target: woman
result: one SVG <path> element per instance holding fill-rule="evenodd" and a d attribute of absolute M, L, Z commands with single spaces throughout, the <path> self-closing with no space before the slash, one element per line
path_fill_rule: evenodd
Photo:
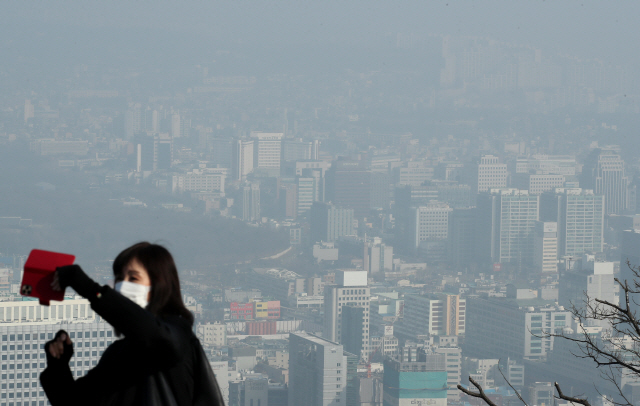
<path fill-rule="evenodd" d="M 216 399 L 215 404 L 223 404 L 213 375 L 205 376 L 210 369 L 197 339 L 192 332 L 193 317 L 183 304 L 177 270 L 171 254 L 161 246 L 143 242 L 129 247 L 119 254 L 113 264 L 115 289 L 97 284 L 76 265 L 58 268 L 54 274 L 53 289 L 60 290 L 70 287 L 90 301 L 92 309 L 113 326 L 117 333 L 125 338 L 116 341 L 106 349 L 98 364 L 83 377 L 74 380 L 68 364 L 73 354 L 73 345 L 67 333 L 61 330 L 45 347 L 48 367 L 40 375 L 41 383 L 52 405 L 189 405 L 211 402 L 211 393 Z"/>

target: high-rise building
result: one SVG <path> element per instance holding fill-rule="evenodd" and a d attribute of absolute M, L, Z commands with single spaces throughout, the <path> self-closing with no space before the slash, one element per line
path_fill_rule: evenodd
<path fill-rule="evenodd" d="M 422 337 L 443 335 L 452 336 L 465 335 L 466 305 L 466 299 L 462 299 L 459 295 L 445 294 L 436 294 L 432 295 L 405 295 L 404 316 L 402 323 L 395 326 L 395 331 L 397 336 L 405 339 L 418 340 Z"/>
<path fill-rule="evenodd" d="M 0 392 L 0 404 L 43 405 L 47 403 L 47 398 L 39 382 L 39 376 L 46 366 L 43 349 L 46 342 L 52 339 L 59 329 L 67 331 L 75 346 L 75 353 L 69 364 L 73 378 L 82 377 L 97 364 L 105 349 L 115 340 L 113 328 L 106 322 L 96 321 L 96 317 L 87 299 L 67 299 L 63 302 L 52 302 L 50 307 L 41 306 L 38 301 L 14 301 L 0 302 L 0 342 L 2 358 L 0 362 L 2 388 Z"/>
<path fill-rule="evenodd" d="M 558 226 L 558 257 L 572 257 L 577 259 L 585 253 L 603 252 L 604 239 L 604 219 L 605 201 L 604 196 L 594 194 L 592 190 L 586 190 L 578 188 L 559 188 L 552 192 L 544 193 L 540 198 L 540 217 L 542 221 L 556 222 Z"/>
<path fill-rule="evenodd" d="M 173 138 L 180 138 L 181 136 L 181 117 L 179 113 L 175 113 L 171 115 L 171 134 Z"/>
<path fill-rule="evenodd" d="M 622 282 L 626 281 L 631 286 L 640 281 L 636 274 L 636 273 L 640 272 L 640 230 L 627 230 L 622 232 L 621 239 L 620 274 L 619 278 Z M 637 297 L 635 300 L 630 300 L 630 306 L 634 312 L 640 312 L 640 306 Z"/>
<path fill-rule="evenodd" d="M 311 406 L 330 406 L 349 405 L 347 401 L 348 393 L 348 384 L 353 378 L 348 370 L 348 364 L 353 362 L 353 356 L 344 350 L 342 345 L 301 331 L 300 333 L 291 333 L 289 337 L 289 385 L 288 406 L 306 405 Z"/>
<path fill-rule="evenodd" d="M 226 176 L 226 169 L 211 169 L 207 170 L 206 168 L 203 170 L 194 169 L 194 170 L 185 174 L 172 176 L 172 191 L 173 193 L 189 191 L 194 192 L 218 192 L 220 197 L 224 197 L 225 182 Z"/>
<path fill-rule="evenodd" d="M 448 237 L 449 225 L 449 216 L 452 210 L 446 203 L 438 202 L 433 202 L 426 206 L 420 206 L 413 209 L 414 215 L 414 222 L 412 232 L 412 240 L 414 248 L 419 248 L 423 242 L 433 240 L 439 240 L 446 241 Z"/>
<path fill-rule="evenodd" d="M 435 352 L 441 354 L 445 354 L 445 369 L 447 373 L 447 384 L 448 390 L 447 397 L 448 401 L 452 401 L 455 402 L 460 400 L 460 392 L 457 388 L 457 385 L 461 383 L 462 379 L 461 373 L 462 371 L 462 350 L 457 344 L 457 339 L 455 345 L 451 344 L 443 344 L 441 339 L 439 346 L 435 348 Z"/>
<path fill-rule="evenodd" d="M 24 112 L 24 123 L 27 124 L 29 119 L 34 117 L 35 115 L 35 110 L 33 105 L 29 99 L 25 99 Z"/>
<path fill-rule="evenodd" d="M 483 193 L 478 196 L 478 221 L 476 229 L 477 235 L 477 254 L 481 261 L 486 263 L 489 258 L 493 264 L 502 263 L 509 263 L 518 267 L 529 267 L 533 265 L 533 241 L 535 224 L 539 219 L 539 196 L 534 196 L 525 191 L 514 189 L 492 189 L 487 193 Z"/>
<path fill-rule="evenodd" d="M 363 354 L 363 335 L 365 323 L 365 308 L 361 306 L 356 306 L 346 305 L 341 308 L 342 315 L 341 316 L 341 342 L 345 350 L 354 354 Z"/>
<path fill-rule="evenodd" d="M 515 174 L 528 174 L 532 172 L 540 171 L 544 173 L 568 176 L 576 176 L 576 160 L 574 156 L 564 155 L 549 155 L 540 154 L 525 158 L 518 158 L 515 162 Z"/>
<path fill-rule="evenodd" d="M 606 214 L 624 214 L 628 207 L 627 194 L 627 189 L 629 184 L 629 180 L 625 172 L 625 163 L 619 154 L 611 150 L 595 149 L 585 161 L 580 182 L 581 187 L 594 190 L 595 194 L 604 196 L 605 202 L 605 210 Z"/>
<path fill-rule="evenodd" d="M 466 208 L 464 209 L 455 209 L 450 213 L 449 218 L 448 246 L 447 250 L 449 262 L 457 268 L 462 269 L 475 262 L 475 254 L 476 234 L 475 230 L 476 222 L 476 208 Z"/>
<path fill-rule="evenodd" d="M 550 303 L 546 305 L 532 306 L 530 299 L 520 300 L 500 298 L 474 298 L 467 301 L 468 306 L 465 342 L 465 352 L 474 357 L 483 358 L 493 358 L 508 357 L 518 360 L 526 359 L 531 360 L 544 360 L 553 348 L 555 338 L 542 332 L 557 333 L 571 325 L 572 313 L 562 307 Z M 500 323 L 495 322 L 498 316 Z"/>
<path fill-rule="evenodd" d="M 314 202 L 322 202 L 324 193 L 324 179 L 322 176 L 322 171 L 318 169 L 305 169 L 302 176 L 297 176 L 297 215 L 304 215 L 309 211 Z"/>
<path fill-rule="evenodd" d="M 587 299 L 590 306 L 597 306 L 595 299 L 604 300 L 617 305 L 619 303 L 618 286 L 614 279 L 614 262 L 588 261 L 585 255 L 582 261 L 582 269 L 566 271 L 561 275 L 559 285 L 559 303 L 566 308 L 571 308 L 573 305 L 580 309 L 585 309 Z M 588 320 L 595 325 L 607 327 L 608 320 Z"/>
<path fill-rule="evenodd" d="M 507 188 L 507 165 L 500 163 L 498 157 L 491 155 L 486 155 L 481 157 L 480 162 L 478 165 L 477 180 L 477 192 L 479 193 L 488 191 L 493 188 Z"/>
<path fill-rule="evenodd" d="M 420 405 L 447 406 L 447 392 L 448 388 L 445 355 L 436 353 L 426 353 L 424 349 L 420 348 L 416 359 L 406 359 L 401 356 L 399 359 L 386 359 L 384 363 L 384 370 L 383 383 L 384 387 L 383 406 Z"/>
<path fill-rule="evenodd" d="M 254 168 L 265 172 L 270 176 L 279 176 L 280 172 L 282 149 L 282 133 L 275 133 L 251 132 L 251 138 L 255 139 L 256 143 L 254 150 Z"/>
<path fill-rule="evenodd" d="M 353 225 L 354 213 L 354 209 L 340 208 L 328 203 L 314 202 L 310 210 L 310 231 L 313 242 L 318 242 L 322 241 L 329 242 L 333 242 L 342 236 L 346 236 L 355 235 L 355 231 Z"/>
<path fill-rule="evenodd" d="M 546 222 L 538 221 L 535 226 L 534 247 L 534 267 L 537 272 L 546 273 L 557 273 L 558 255 L 558 241 L 557 222 Z"/>
<path fill-rule="evenodd" d="M 288 139 L 283 142 L 283 161 L 290 161 L 313 160 L 318 160 L 319 144 L 318 140 L 310 141 L 304 141 L 299 138 L 295 139 Z"/>
<path fill-rule="evenodd" d="M 361 335 L 360 340 L 362 344 L 360 357 L 364 358 L 368 356 L 369 346 L 369 324 L 370 302 L 370 290 L 368 286 L 367 271 L 345 270 L 340 270 L 336 272 L 336 284 L 325 286 L 324 291 L 324 318 L 323 337 L 331 341 L 343 343 L 343 332 L 342 328 L 343 306 L 359 307 L 363 309 L 364 318 L 360 332 Z M 351 330 L 348 334 L 350 340 L 354 340 L 358 333 Z"/>
<path fill-rule="evenodd" d="M 379 172 L 371 172 L 370 195 L 370 208 L 375 209 L 388 209 L 390 206 L 390 197 L 391 193 L 390 186 L 390 178 L 387 173 Z"/>
<path fill-rule="evenodd" d="M 161 134 L 157 135 L 141 135 L 137 137 L 137 170 L 140 172 L 164 170 L 170 169 L 172 162 L 172 138 L 167 134 Z"/>
<path fill-rule="evenodd" d="M 261 219 L 260 200 L 260 185 L 256 182 L 251 182 L 250 184 L 243 186 L 239 189 L 239 198 L 237 203 L 237 208 L 236 215 L 245 221 L 258 221 Z"/>
<path fill-rule="evenodd" d="M 365 242 L 366 257 L 366 261 L 368 264 L 367 270 L 371 276 L 372 275 L 382 272 L 389 272 L 393 270 L 393 247 L 383 244 L 381 238 L 375 237 L 372 242 Z"/>
<path fill-rule="evenodd" d="M 128 109 L 125 113 L 124 123 L 125 129 L 124 127 L 125 138 L 130 139 L 141 132 L 143 128 L 142 115 L 141 106 L 138 102 L 137 104 L 130 104 Z"/>
<path fill-rule="evenodd" d="M 353 210 L 354 214 L 357 218 L 364 217 L 369 213 L 371 205 L 371 171 L 366 168 L 366 163 L 362 161 L 356 161 L 338 160 L 333 163 L 331 168 L 327 173 L 327 194 L 326 199 L 338 206 Z"/>
<path fill-rule="evenodd" d="M 531 195 L 538 195 L 548 191 L 554 190 L 556 188 L 564 187 L 565 183 L 565 176 L 558 174 L 536 173 L 530 173 L 526 174 L 515 174 L 513 178 L 513 186 L 522 190 L 528 190 Z"/>
<path fill-rule="evenodd" d="M 232 168 L 233 163 L 234 159 L 234 140 L 230 138 L 221 138 L 218 137 L 214 138 L 209 138 L 209 145 L 211 146 L 212 158 L 212 162 L 213 164 L 223 168 Z"/>
<path fill-rule="evenodd" d="M 233 179 L 236 181 L 244 181 L 247 175 L 253 171 L 254 167 L 254 141 L 252 140 L 239 139 L 234 141 L 233 146 L 232 173 Z"/>
<path fill-rule="evenodd" d="M 434 167 L 423 161 L 409 161 L 401 166 L 393 169 L 394 183 L 399 186 L 403 185 L 416 186 L 420 186 L 434 177 Z"/>

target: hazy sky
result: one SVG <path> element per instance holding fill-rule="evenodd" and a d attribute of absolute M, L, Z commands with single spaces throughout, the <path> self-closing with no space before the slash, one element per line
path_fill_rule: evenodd
<path fill-rule="evenodd" d="M 398 32 L 424 34 L 428 33 L 483 36 L 542 48 L 546 52 L 561 52 L 581 56 L 615 60 L 619 63 L 637 63 L 635 48 L 640 39 L 637 18 L 640 14 L 640 1 L 410 1 L 286 1 L 132 2 L 126 1 L 92 2 L 71 0 L 52 2 L 3 2 L 0 22 L 3 46 L 37 30 L 47 37 L 54 36 L 59 32 L 77 33 L 79 38 L 95 31 L 113 33 L 113 41 L 120 41 L 119 33 L 127 34 L 123 44 L 136 45 L 137 33 L 147 41 L 146 35 L 160 31 L 193 36 L 194 45 L 246 43 L 275 44 L 295 43 L 312 44 L 338 43 L 374 45 L 385 38 Z"/>

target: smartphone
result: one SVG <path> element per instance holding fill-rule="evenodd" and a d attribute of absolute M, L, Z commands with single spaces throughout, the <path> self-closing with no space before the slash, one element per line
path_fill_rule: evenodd
<path fill-rule="evenodd" d="M 54 291 L 51 286 L 56 268 L 59 267 L 73 264 L 75 260 L 75 256 L 73 255 L 36 249 L 33 249 L 30 253 L 24 266 L 24 270 L 20 292 L 24 296 L 26 296 L 38 298 L 41 305 L 49 306 L 51 300 L 60 301 L 64 301 L 64 291 Z"/>

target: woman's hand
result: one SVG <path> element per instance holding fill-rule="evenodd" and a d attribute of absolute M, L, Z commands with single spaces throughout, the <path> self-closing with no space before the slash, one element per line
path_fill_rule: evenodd
<path fill-rule="evenodd" d="M 45 352 L 49 363 L 53 359 L 60 360 L 68 362 L 73 355 L 73 344 L 67 332 L 63 330 L 59 330 L 56 334 L 55 338 L 45 344 Z"/>

